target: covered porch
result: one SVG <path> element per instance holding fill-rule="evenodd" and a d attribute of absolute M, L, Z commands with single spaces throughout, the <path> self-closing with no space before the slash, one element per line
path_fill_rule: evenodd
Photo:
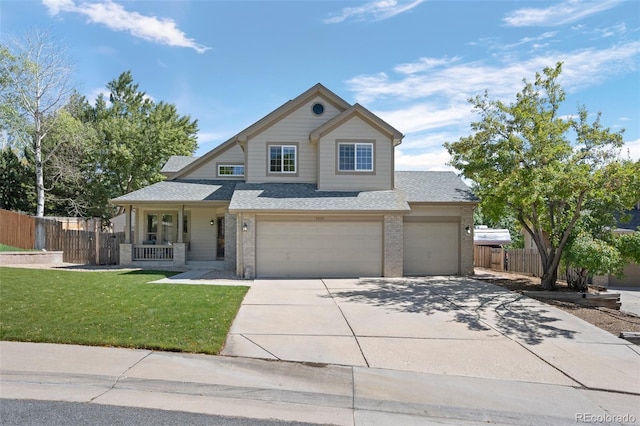
<path fill-rule="evenodd" d="M 112 203 L 122 207 L 124 211 L 124 226 L 125 240 L 120 249 L 120 264 L 141 267 L 173 267 L 184 268 L 190 261 L 223 262 L 229 270 L 235 270 L 237 224 L 235 215 L 229 214 L 228 209 L 237 181 L 229 180 L 205 180 L 185 179 L 162 181 L 111 200 Z"/>

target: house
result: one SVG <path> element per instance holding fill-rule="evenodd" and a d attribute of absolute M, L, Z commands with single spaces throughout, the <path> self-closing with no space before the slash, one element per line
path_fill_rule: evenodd
<path fill-rule="evenodd" d="M 421 172 L 395 171 L 393 153 L 404 137 L 399 131 L 359 104 L 351 105 L 319 83 L 275 110 L 201 157 L 172 157 L 162 169 L 166 180 L 111 200 L 126 210 L 126 243 L 121 246 L 121 264 L 158 266 L 183 265 L 198 261 L 216 262 L 241 277 L 342 277 L 473 274 L 473 212 L 478 200 L 454 172 Z M 134 209 L 136 224 L 132 224 L 131 213 Z"/>

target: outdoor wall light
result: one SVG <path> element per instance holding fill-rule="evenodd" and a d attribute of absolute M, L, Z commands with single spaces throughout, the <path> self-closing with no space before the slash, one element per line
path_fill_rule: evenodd
<path fill-rule="evenodd" d="M 215 225 L 215 220 L 213 219 L 210 220 L 210 225 L 213 226 Z"/>
<path fill-rule="evenodd" d="M 471 230 L 469 226 L 466 226 L 465 229 L 467 234 L 470 234 L 471 232 Z"/>
<path fill-rule="evenodd" d="M 243 228 L 242 226 L 243 231 L 247 232 L 246 231 L 248 230 L 248 226 L 246 222 L 244 223 L 243 224 Z"/>

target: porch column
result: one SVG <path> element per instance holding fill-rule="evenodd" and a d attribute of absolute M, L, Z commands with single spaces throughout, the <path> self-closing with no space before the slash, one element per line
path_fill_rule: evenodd
<path fill-rule="evenodd" d="M 183 243 L 183 231 L 184 211 L 184 205 L 181 205 L 178 211 L 178 219 L 177 228 L 178 232 L 177 241 L 179 243 Z"/>
<path fill-rule="evenodd" d="M 125 208 L 125 230 L 124 228 L 125 236 L 125 241 L 128 245 L 132 243 L 131 233 L 131 225 L 132 207 L 133 206 L 129 205 Z"/>

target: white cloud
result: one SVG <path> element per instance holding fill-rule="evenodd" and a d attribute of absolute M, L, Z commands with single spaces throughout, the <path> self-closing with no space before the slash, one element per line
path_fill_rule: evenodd
<path fill-rule="evenodd" d="M 503 20 L 508 26 L 520 27 L 531 26 L 556 26 L 563 25 L 578 21 L 588 16 L 598 13 L 616 6 L 621 0 L 588 1 L 574 0 L 569 0 L 562 3 L 553 5 L 546 8 L 525 8 L 516 10 L 508 14 Z"/>
<path fill-rule="evenodd" d="M 425 71 L 431 69 L 445 65 L 448 65 L 455 62 L 461 59 L 457 57 L 451 58 L 428 58 L 424 57 L 420 58 L 418 62 L 398 65 L 394 69 L 394 71 L 399 73 L 406 74 L 412 74 Z"/>
<path fill-rule="evenodd" d="M 426 0 L 414 0 L 409 2 L 401 0 L 377 0 L 372 2 L 367 3 L 360 6 L 343 8 L 341 12 L 331 17 L 324 20 L 325 23 L 330 24 L 341 23 L 348 20 L 359 21 L 378 21 L 387 19 L 412 9 Z"/>
<path fill-rule="evenodd" d="M 395 156 L 395 166 L 396 170 L 410 170 L 433 171 L 455 171 L 455 169 L 446 164 L 450 161 L 450 157 L 447 151 L 443 148 L 429 152 L 423 152 L 419 154 L 408 154 L 400 147 L 396 149 Z"/>
<path fill-rule="evenodd" d="M 461 100 L 461 102 L 447 108 L 427 103 L 420 103 L 394 111 L 377 111 L 374 113 L 395 127 L 409 133 L 435 129 L 458 124 L 462 122 L 470 122 L 473 115 L 471 106 L 465 101 Z"/>
<path fill-rule="evenodd" d="M 491 96 L 504 99 L 512 96 L 522 88 L 522 77 L 532 80 L 536 73 L 546 67 L 553 66 L 559 61 L 563 62 L 563 72 L 558 80 L 568 92 L 597 84 L 614 76 L 637 70 L 640 51 L 640 40 L 603 49 L 590 48 L 567 53 L 551 52 L 521 61 L 505 56 L 502 61 L 493 65 L 482 62 L 459 63 L 428 70 L 422 73 L 401 74 L 397 80 L 385 73 L 355 76 L 346 82 L 350 90 L 354 92 L 357 101 L 364 104 L 369 104 L 379 99 L 412 100 L 433 97 L 440 97 L 452 105 L 482 93 L 487 89 Z M 412 64 L 401 64 L 401 70 L 418 69 L 423 65 L 423 58 Z"/>
<path fill-rule="evenodd" d="M 96 3 L 84 2 L 76 4 L 73 0 L 42 0 L 51 15 L 56 15 L 62 12 L 77 13 L 88 18 L 89 22 L 101 24 L 115 31 L 129 32 L 132 36 L 153 42 L 171 46 L 192 48 L 200 54 L 211 48 L 197 43 L 193 39 L 187 38 L 184 32 L 179 29 L 174 20 L 152 16 L 145 16 L 137 12 L 128 11 L 121 5 L 108 0 Z"/>
<path fill-rule="evenodd" d="M 622 149 L 621 154 L 623 158 L 627 158 L 627 153 L 631 159 L 635 161 L 640 161 L 640 139 L 630 141 L 625 141 L 624 147 Z"/>

